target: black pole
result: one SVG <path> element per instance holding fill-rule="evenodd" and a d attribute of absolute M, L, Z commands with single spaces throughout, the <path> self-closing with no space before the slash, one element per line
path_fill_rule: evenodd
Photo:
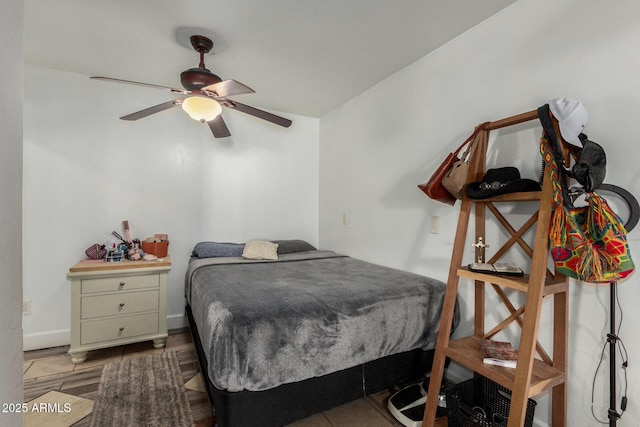
<path fill-rule="evenodd" d="M 616 410 L 616 346 L 618 337 L 617 337 L 615 328 L 616 318 L 615 312 L 616 290 L 617 282 L 610 282 L 610 332 L 607 341 L 609 342 L 610 356 L 610 374 L 609 378 L 610 386 L 610 407 L 608 411 L 609 425 L 613 427 L 617 425 L 617 421 L 620 417 Z"/>

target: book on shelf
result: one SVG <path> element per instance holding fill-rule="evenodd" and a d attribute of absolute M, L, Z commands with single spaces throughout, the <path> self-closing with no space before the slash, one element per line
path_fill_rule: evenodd
<path fill-rule="evenodd" d="M 489 263 L 470 263 L 468 266 L 470 271 L 479 272 L 503 275 L 523 275 L 524 273 L 522 269 L 516 265 L 512 263 L 497 263 L 493 264 Z"/>
<path fill-rule="evenodd" d="M 517 352 L 510 342 L 495 341 L 487 339 L 483 339 L 480 344 L 483 360 L 484 363 L 511 368 L 515 368 L 517 363 Z"/>

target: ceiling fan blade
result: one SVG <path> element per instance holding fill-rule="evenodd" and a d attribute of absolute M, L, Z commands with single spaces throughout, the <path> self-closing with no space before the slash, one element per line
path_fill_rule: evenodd
<path fill-rule="evenodd" d="M 288 127 L 292 124 L 291 120 L 281 117 L 254 107 L 243 104 L 236 101 L 226 99 L 220 101 L 222 105 L 242 112 L 259 118 L 284 127 Z"/>
<path fill-rule="evenodd" d="M 232 79 L 229 79 L 207 86 L 201 89 L 201 91 L 206 93 L 211 96 L 216 97 L 225 97 L 235 95 L 250 93 L 255 93 L 255 91 L 247 86 L 239 82 Z"/>
<path fill-rule="evenodd" d="M 218 115 L 216 118 L 207 122 L 215 138 L 221 138 L 228 137 L 231 135 L 229 130 L 225 122 L 222 117 L 222 115 Z"/>
<path fill-rule="evenodd" d="M 167 90 L 173 93 L 186 94 L 192 93 L 189 91 L 163 86 L 152 84 L 145 83 L 126 80 L 107 77 L 97 76 L 92 76 L 91 79 L 120 83 L 135 85 L 160 89 Z"/>
<path fill-rule="evenodd" d="M 148 116 L 168 109 L 181 104 L 181 102 L 177 100 L 174 100 L 159 104 L 119 118 L 123 120 L 134 121 Z"/>

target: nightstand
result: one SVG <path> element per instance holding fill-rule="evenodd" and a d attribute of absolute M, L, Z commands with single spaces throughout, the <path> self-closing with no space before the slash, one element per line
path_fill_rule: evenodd
<path fill-rule="evenodd" d="M 67 277 L 71 282 L 71 343 L 69 352 L 75 364 L 86 361 L 87 351 L 149 340 L 153 340 L 154 348 L 164 348 L 167 336 L 166 308 L 167 304 L 167 277 L 172 263 L 168 256 L 159 261 L 79 262 L 70 268 Z"/>

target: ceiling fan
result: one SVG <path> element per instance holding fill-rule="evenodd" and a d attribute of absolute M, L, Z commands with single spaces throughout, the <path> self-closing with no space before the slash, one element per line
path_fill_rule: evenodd
<path fill-rule="evenodd" d="M 166 90 L 176 94 L 188 95 L 188 98 L 172 100 L 120 117 L 123 120 L 134 121 L 171 108 L 181 106 L 193 119 L 207 123 L 215 138 L 222 138 L 230 136 L 230 132 L 221 114 L 222 106 L 242 112 L 284 127 L 289 127 L 293 121 L 227 98 L 234 95 L 254 93 L 254 90 L 239 82 L 231 79 L 223 80 L 218 76 L 207 69 L 204 63 L 204 55 L 212 49 L 214 43 L 206 36 L 194 35 L 189 38 L 192 46 L 200 56 L 200 61 L 198 67 L 183 71 L 180 76 L 181 83 L 184 89 L 179 89 L 157 85 L 113 78 L 97 76 L 90 77 L 91 79 L 130 84 Z"/>

